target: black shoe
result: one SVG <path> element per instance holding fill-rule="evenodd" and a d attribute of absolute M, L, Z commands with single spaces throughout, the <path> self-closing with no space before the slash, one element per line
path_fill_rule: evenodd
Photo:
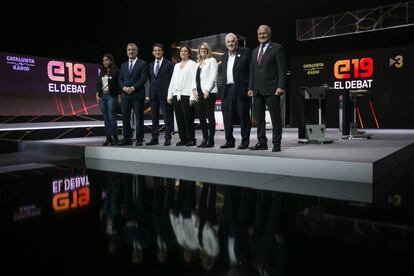
<path fill-rule="evenodd" d="M 187 147 L 192 146 L 196 146 L 196 140 L 195 139 L 190 141 L 186 144 Z"/>
<path fill-rule="evenodd" d="M 132 140 L 128 139 L 125 139 L 121 140 L 121 142 L 117 145 L 122 146 L 132 145 Z"/>
<path fill-rule="evenodd" d="M 221 149 L 230 148 L 234 148 L 235 147 L 235 143 L 234 142 L 232 143 L 226 142 L 225 144 L 220 146 Z"/>
<path fill-rule="evenodd" d="M 201 148 L 202 148 L 206 147 L 207 143 L 207 139 L 203 139 L 201 143 L 202 144 L 200 144 L 196 147 Z"/>
<path fill-rule="evenodd" d="M 141 140 L 137 140 L 135 146 L 143 146 L 143 141 Z"/>
<path fill-rule="evenodd" d="M 281 146 L 279 145 L 274 145 L 272 149 L 272 152 L 280 152 L 281 150 Z"/>
<path fill-rule="evenodd" d="M 215 143 L 214 144 L 214 140 L 210 140 L 212 139 L 208 140 L 207 144 L 203 147 L 206 148 L 210 148 L 214 147 Z"/>
<path fill-rule="evenodd" d="M 117 136 L 113 136 L 112 141 L 110 144 L 112 146 L 118 145 L 119 144 L 119 140 Z"/>
<path fill-rule="evenodd" d="M 109 146 L 107 145 L 112 144 L 113 140 L 112 142 L 112 137 L 110 136 L 106 136 L 106 140 L 105 141 L 102 145 L 103 146 Z"/>
<path fill-rule="evenodd" d="M 249 148 L 249 150 L 267 150 L 268 148 L 267 144 L 263 143 L 258 143 L 254 146 Z"/>
<path fill-rule="evenodd" d="M 167 138 L 166 137 L 164 144 L 164 146 L 170 146 L 171 144 L 171 139 Z"/>
<path fill-rule="evenodd" d="M 239 149 L 247 149 L 249 145 L 246 143 L 242 143 L 236 148 Z"/>
<path fill-rule="evenodd" d="M 154 139 L 152 139 L 148 142 L 145 144 L 150 146 L 153 145 L 158 145 L 159 143 L 158 139 L 152 138 Z"/>
<path fill-rule="evenodd" d="M 176 142 L 176 146 L 184 146 L 188 143 L 182 140 L 180 140 L 177 144 Z"/>

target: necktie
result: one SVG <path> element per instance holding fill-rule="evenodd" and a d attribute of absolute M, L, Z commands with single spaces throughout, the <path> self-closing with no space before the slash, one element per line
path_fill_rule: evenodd
<path fill-rule="evenodd" d="M 262 60 L 263 56 L 263 50 L 264 46 L 262 45 L 261 44 L 257 60 L 259 66 L 260 65 L 261 65 Z"/>
<path fill-rule="evenodd" d="M 133 60 L 130 60 L 129 69 L 130 74 L 133 68 Z"/>
<path fill-rule="evenodd" d="M 156 62 L 155 73 L 154 71 L 155 75 L 156 76 L 157 76 L 159 71 L 160 66 L 159 62 L 161 61 L 157 60 Z"/>

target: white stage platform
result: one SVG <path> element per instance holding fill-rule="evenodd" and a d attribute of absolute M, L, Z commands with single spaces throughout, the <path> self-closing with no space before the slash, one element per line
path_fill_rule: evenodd
<path fill-rule="evenodd" d="M 104 147 L 100 145 L 105 138 L 99 137 L 22 142 L 21 148 L 35 152 L 40 148 L 55 148 L 64 147 L 71 152 L 70 147 L 84 147 L 84 154 L 87 167 L 92 169 L 185 179 L 231 185 L 254 187 L 254 188 L 306 195 L 364 202 L 371 202 L 386 191 L 398 177 L 414 162 L 414 130 L 366 130 L 373 135 L 371 140 L 341 140 L 337 129 L 328 129 L 326 137 L 337 138 L 333 144 L 297 144 L 297 129 L 284 129 L 282 144 L 282 152 L 272 154 L 270 141 L 268 151 L 255 151 L 231 149 L 220 149 L 219 145 L 224 144 L 224 132 L 218 131 L 216 137 L 216 144 L 214 148 L 203 149 L 192 147 L 162 146 L 164 137 L 160 137 L 160 145 L 152 146 Z M 251 146 L 256 143 L 256 133 L 252 131 Z M 178 135 L 174 135 L 173 143 L 178 141 Z M 239 140 L 239 135 L 235 132 L 235 137 Z M 146 136 L 146 141 L 150 141 L 150 136 Z"/>

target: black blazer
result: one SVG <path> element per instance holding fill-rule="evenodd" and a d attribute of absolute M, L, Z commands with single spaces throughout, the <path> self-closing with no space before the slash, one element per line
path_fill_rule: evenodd
<path fill-rule="evenodd" d="M 242 47 L 237 49 L 236 55 L 233 68 L 233 77 L 235 86 L 235 90 L 238 96 L 242 98 L 250 98 L 247 96 L 249 76 L 250 67 L 251 51 L 247 48 Z M 222 82 L 223 88 L 222 86 L 223 95 L 222 100 L 226 97 L 225 91 L 225 87 L 227 80 L 227 70 L 228 54 L 227 50 L 221 58 L 222 64 Z"/>
<path fill-rule="evenodd" d="M 286 90 L 287 86 L 287 63 L 284 49 L 282 45 L 272 42 L 271 41 L 263 56 L 261 65 L 259 66 L 257 62 L 258 51 L 260 47 L 255 48 L 252 54 L 250 70 L 249 90 L 253 90 L 255 96 L 258 92 L 263 95 L 270 95 L 274 94 L 277 88 L 281 88 Z"/>
<path fill-rule="evenodd" d="M 122 97 L 127 96 L 134 99 L 145 99 L 145 84 L 147 80 L 147 65 L 145 61 L 138 59 L 137 60 L 130 74 L 129 71 L 129 60 L 123 63 L 120 68 L 119 83 L 122 90 L 124 86 L 129 87 L 134 87 L 135 91 L 132 94 L 128 95 L 126 93 L 122 93 Z"/>
<path fill-rule="evenodd" d="M 161 65 L 157 76 L 155 76 L 154 72 L 155 60 L 148 64 L 148 78 L 150 83 L 149 94 L 150 99 L 154 99 L 156 97 L 166 99 L 168 94 L 168 90 L 173 71 L 174 67 L 170 61 L 164 58 Z"/>
<path fill-rule="evenodd" d="M 115 97 L 116 97 L 121 93 L 121 89 L 119 86 L 119 70 L 117 70 L 111 73 L 111 71 L 108 76 L 108 88 L 110 96 Z M 100 75 L 97 80 L 97 90 L 99 97 L 102 97 L 103 93 L 103 86 L 102 79 L 102 75 Z"/>

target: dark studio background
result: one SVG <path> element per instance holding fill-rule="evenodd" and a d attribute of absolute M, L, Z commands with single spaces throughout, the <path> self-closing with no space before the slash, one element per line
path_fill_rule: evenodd
<path fill-rule="evenodd" d="M 256 31 L 259 24 L 269 24 L 272 28 L 272 40 L 285 45 L 289 58 L 330 52 L 345 51 L 411 44 L 414 42 L 413 27 L 401 28 L 383 31 L 302 42 L 296 41 L 296 20 L 360 9 L 370 8 L 382 5 L 397 3 L 397 1 L 329 1 L 325 0 L 307 1 L 273 1 L 269 0 L 245 2 L 241 1 L 136 1 L 123 0 L 91 2 L 75 0 L 70 2 L 48 1 L 36 1 L 21 3 L 16 1 L 8 5 L 0 19 L 2 30 L 2 41 L 0 45 L 0 51 L 38 56 L 66 59 L 100 64 L 102 53 L 112 52 L 119 64 L 126 59 L 125 49 L 128 42 L 136 42 L 139 47 L 139 56 L 146 61 L 152 59 L 151 47 L 154 42 L 162 42 L 168 49 L 173 42 L 231 31 L 246 37 L 248 47 L 253 48 L 257 46 Z M 168 57 L 171 51 L 167 51 Z"/>
<path fill-rule="evenodd" d="M 245 1 L 133 1 L 127 0 L 91 2 L 75 0 L 70 2 L 44 1 L 37 1 L 21 4 L 16 1 L 10 4 L 0 19 L 2 30 L 2 41 L 0 45 L 0 51 L 6 52 L 100 64 L 103 53 L 111 52 L 119 66 L 126 58 L 126 46 L 128 42 L 135 42 L 139 48 L 139 57 L 147 61 L 152 60 L 151 48 L 153 43 L 160 42 L 166 47 L 166 57 L 171 57 L 171 45 L 175 42 L 222 33 L 233 32 L 246 38 L 247 46 L 252 49 L 257 46 L 256 30 L 259 25 L 266 24 L 272 27 L 272 40 L 285 46 L 289 60 L 299 57 L 373 49 L 409 45 L 414 44 L 414 26 L 408 27 L 300 42 L 296 40 L 296 20 L 316 17 L 398 3 L 398 1 L 329 1 L 325 0 L 305 1 L 274 1 L 268 0 L 243 2 Z M 295 118 L 287 118 L 295 126 Z M 414 122 L 405 125 L 411 129 Z"/>

